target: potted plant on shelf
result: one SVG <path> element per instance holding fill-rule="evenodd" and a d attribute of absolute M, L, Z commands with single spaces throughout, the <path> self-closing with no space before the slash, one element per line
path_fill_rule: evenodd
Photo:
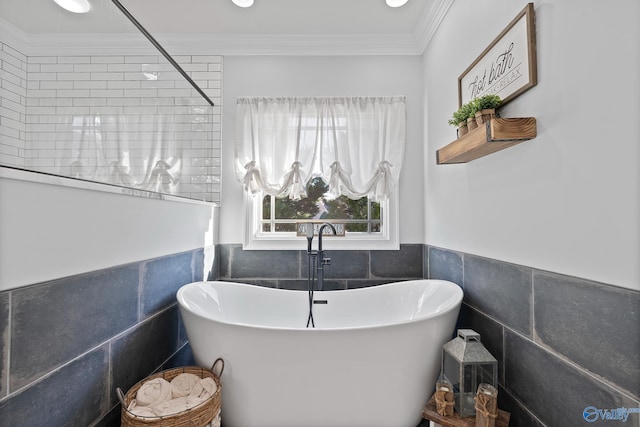
<path fill-rule="evenodd" d="M 470 104 L 464 104 L 456 111 L 452 114 L 452 118 L 448 122 L 450 125 L 458 127 L 458 138 L 468 133 L 467 120 L 469 116 L 470 110 Z"/>
<path fill-rule="evenodd" d="M 480 126 L 486 122 L 496 117 L 496 109 L 502 102 L 501 98 L 497 95 L 486 95 L 475 99 L 471 102 L 474 104 L 474 108 L 475 120 L 478 126 Z"/>
<path fill-rule="evenodd" d="M 467 126 L 469 131 L 470 131 L 477 128 L 477 123 L 475 118 L 476 110 L 477 112 L 477 107 L 474 99 L 467 104 Z"/>
<path fill-rule="evenodd" d="M 474 117 L 475 112 L 471 103 L 467 103 L 460 106 L 457 111 L 454 112 L 450 120 L 449 119 L 449 124 L 453 126 L 458 126 L 458 138 L 459 138 L 469 132 L 469 130 L 473 129 L 477 126 L 469 127 L 469 117 Z"/>

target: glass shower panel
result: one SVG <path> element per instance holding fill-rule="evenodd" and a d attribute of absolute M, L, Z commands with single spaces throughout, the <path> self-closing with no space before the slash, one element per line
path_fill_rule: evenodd
<path fill-rule="evenodd" d="M 180 55 L 181 67 L 205 92 L 209 91 L 216 105 L 212 107 L 166 58 L 151 45 L 109 0 L 92 0 L 92 11 L 85 15 L 69 14 L 51 3 L 51 7 L 27 8 L 23 0 L 8 0 L 0 5 L 0 53 L 2 57 L 2 108 L 0 112 L 0 165 L 196 199 L 217 202 L 220 197 L 220 144 L 222 56 Z M 43 25 L 34 25 L 32 21 L 41 21 Z"/>

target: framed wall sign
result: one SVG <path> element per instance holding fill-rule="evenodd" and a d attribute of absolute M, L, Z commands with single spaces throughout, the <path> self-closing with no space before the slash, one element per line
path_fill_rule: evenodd
<path fill-rule="evenodd" d="M 533 3 L 529 3 L 464 72 L 458 80 L 459 107 L 477 97 L 492 94 L 496 94 L 501 97 L 503 105 L 537 84 L 537 71 L 534 10 Z"/>

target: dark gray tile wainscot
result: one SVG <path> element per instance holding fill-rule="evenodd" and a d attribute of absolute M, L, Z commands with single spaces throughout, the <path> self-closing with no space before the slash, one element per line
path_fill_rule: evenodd
<path fill-rule="evenodd" d="M 471 328 L 480 333 L 484 344 L 499 361 L 499 407 L 511 412 L 510 427 L 561 427 L 590 425 L 582 415 L 587 406 L 607 410 L 640 406 L 638 391 L 640 387 L 640 292 L 555 273 L 548 272 L 469 254 L 429 246 L 428 269 L 434 278 L 464 277 L 465 299 L 458 322 L 458 327 Z M 640 427 L 640 414 L 630 414 L 625 426 Z M 623 423 L 601 419 L 592 425 Z M 462 271 L 457 270 L 462 259 Z"/>
<path fill-rule="evenodd" d="M 138 319 L 138 285 L 139 277 L 137 265 L 130 265 L 54 281 L 14 291 L 12 295 L 12 329 L 10 382 L 12 390 L 18 389 L 56 367 L 135 324 Z"/>
<path fill-rule="evenodd" d="M 586 369 L 622 387 L 640 400 L 640 293 L 574 278 L 538 271 L 534 276 L 535 302 L 535 329 L 537 342 L 574 361 Z"/>
<path fill-rule="evenodd" d="M 495 260 L 464 254 L 464 282 L 465 302 L 486 314 L 529 336 L 531 335 L 532 282 L 532 269 Z"/>
<path fill-rule="evenodd" d="M 130 386 L 157 370 L 172 367 L 172 363 L 191 362 L 192 358 L 179 317 L 175 292 L 181 285 L 202 276 L 204 269 L 203 248 L 195 250 L 78 275 L 16 289 L 0 292 L 0 354 L 2 363 L 0 393 L 0 426 L 88 426 L 115 427 L 120 425 L 119 405 L 114 389 L 119 386 L 126 392 Z"/>

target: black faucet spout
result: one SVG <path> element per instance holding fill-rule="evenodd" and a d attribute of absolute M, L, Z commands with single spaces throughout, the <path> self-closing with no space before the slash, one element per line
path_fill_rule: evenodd
<path fill-rule="evenodd" d="M 319 227 L 318 234 L 318 251 L 322 251 L 322 238 L 324 230 L 325 227 L 329 227 L 332 231 L 332 233 L 336 236 L 337 232 L 335 228 L 332 224 L 328 223 L 324 223 Z"/>
<path fill-rule="evenodd" d="M 319 227 L 318 234 L 318 253 L 317 276 L 318 290 L 323 292 L 324 288 L 324 265 L 330 265 L 331 259 L 324 256 L 324 252 L 322 248 L 322 238 L 324 231 L 324 227 L 329 227 L 335 236 L 338 233 L 333 225 L 329 223 L 324 223 Z"/>

